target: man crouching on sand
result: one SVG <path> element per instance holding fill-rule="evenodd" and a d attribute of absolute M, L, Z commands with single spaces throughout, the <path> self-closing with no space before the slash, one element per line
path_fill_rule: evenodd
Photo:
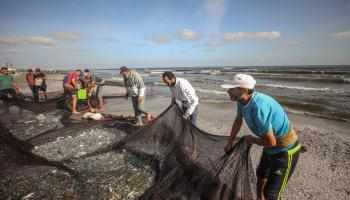
<path fill-rule="evenodd" d="M 236 74 L 228 83 L 220 86 L 226 89 L 230 97 L 231 101 L 237 101 L 237 112 L 228 141 L 224 148 L 225 152 L 229 152 L 232 147 L 234 139 L 240 130 L 244 119 L 249 128 L 258 137 L 254 137 L 250 135 L 244 136 L 245 143 L 250 144 L 256 144 L 264 147 L 257 171 L 257 186 L 258 198 L 262 200 L 266 199 L 271 200 L 279 199 L 285 187 L 288 180 L 292 174 L 298 161 L 301 146 L 297 140 L 297 136 L 282 107 L 271 97 L 262 93 L 254 92 L 254 87 L 256 82 L 252 76 L 244 74 Z"/>

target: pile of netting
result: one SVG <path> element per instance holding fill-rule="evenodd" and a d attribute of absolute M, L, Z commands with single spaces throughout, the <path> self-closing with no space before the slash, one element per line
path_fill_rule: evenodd
<path fill-rule="evenodd" d="M 181 112 L 178 106 L 172 106 L 167 109 L 153 121 L 140 128 L 136 128 L 132 126 L 129 119 L 107 119 L 100 121 L 90 121 L 71 116 L 68 112 L 61 109 L 38 109 L 38 104 L 41 108 L 44 104 L 27 102 L 24 106 L 30 106 L 29 111 L 25 110 L 18 114 L 15 107 L 10 109 L 10 113 L 5 118 L 1 116 L 0 133 L 0 199 L 138 199 L 256 199 L 255 177 L 250 158 L 250 146 L 245 144 L 241 139 L 237 139 L 231 151 L 225 155 L 223 148 L 227 141 L 227 137 L 212 135 L 200 130 L 189 122 L 181 119 Z M 24 105 L 16 102 L 17 106 Z"/>

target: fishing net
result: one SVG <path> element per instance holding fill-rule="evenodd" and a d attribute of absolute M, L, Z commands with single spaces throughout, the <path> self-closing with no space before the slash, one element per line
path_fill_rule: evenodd
<path fill-rule="evenodd" d="M 256 199 L 255 177 L 250 157 L 250 145 L 246 145 L 242 139 L 237 139 L 233 147 L 229 153 L 225 154 L 223 149 L 228 137 L 212 135 L 200 130 L 189 122 L 181 119 L 181 110 L 175 105 L 168 108 L 153 121 L 140 128 L 132 126 L 129 119 L 122 118 L 97 121 L 89 121 L 77 117 L 73 118 L 68 112 L 60 109 L 52 109 L 46 112 L 37 108 L 43 105 L 32 102 L 31 107 L 32 112 L 27 111 L 20 115 L 11 113 L 5 118 L 1 117 L 0 132 L 0 199 L 138 199 Z M 38 109 L 41 114 L 37 114 Z"/>

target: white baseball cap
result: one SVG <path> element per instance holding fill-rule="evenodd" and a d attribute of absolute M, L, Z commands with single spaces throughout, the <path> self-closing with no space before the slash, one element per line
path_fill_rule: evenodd
<path fill-rule="evenodd" d="M 256 81 L 251 75 L 243 74 L 236 74 L 233 78 L 229 80 L 227 84 L 225 84 L 221 85 L 221 87 L 226 89 L 235 88 L 237 87 L 249 89 L 253 89 L 256 83 Z"/>

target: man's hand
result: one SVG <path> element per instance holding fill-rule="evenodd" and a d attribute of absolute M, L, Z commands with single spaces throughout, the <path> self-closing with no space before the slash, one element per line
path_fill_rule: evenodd
<path fill-rule="evenodd" d="M 130 94 L 125 94 L 124 99 L 124 101 L 128 101 L 129 95 Z"/>
<path fill-rule="evenodd" d="M 142 96 L 137 96 L 136 99 L 138 103 L 142 101 Z"/>
<path fill-rule="evenodd" d="M 227 154 L 232 148 L 232 144 L 229 142 L 225 145 L 224 150 Z"/>
<path fill-rule="evenodd" d="M 254 144 L 254 142 L 256 138 L 250 135 L 246 135 L 245 137 L 244 135 L 244 142 L 247 144 Z"/>
<path fill-rule="evenodd" d="M 182 119 L 186 120 L 190 117 L 184 114 L 182 115 Z"/>

